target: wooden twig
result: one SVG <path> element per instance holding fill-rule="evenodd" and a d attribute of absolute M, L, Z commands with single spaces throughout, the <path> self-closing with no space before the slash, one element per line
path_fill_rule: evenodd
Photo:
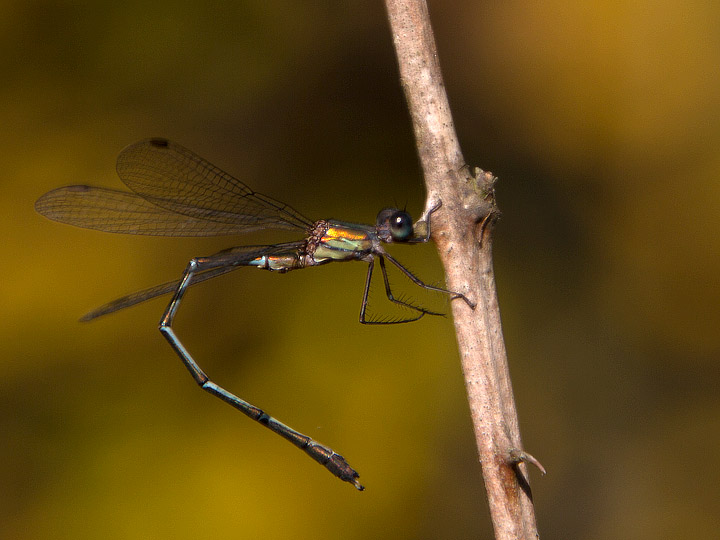
<path fill-rule="evenodd" d="M 452 307 L 474 430 L 496 538 L 505 540 L 538 538 L 526 463 L 539 463 L 522 449 L 516 410 L 511 387 L 492 264 L 492 232 L 499 213 L 495 204 L 493 175 L 480 170 L 470 171 L 465 164 L 456 135 L 440 70 L 436 47 L 425 0 L 385 0 L 399 65 L 401 81 L 409 107 L 428 194 L 425 213 L 441 201 L 443 207 L 433 215 L 432 232 L 446 271 L 448 289 L 466 294 L 476 305 L 474 310 L 461 300 L 454 300 Z"/>

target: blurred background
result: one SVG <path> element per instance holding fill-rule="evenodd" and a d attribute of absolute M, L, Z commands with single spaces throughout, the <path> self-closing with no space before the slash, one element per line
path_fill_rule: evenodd
<path fill-rule="evenodd" d="M 245 269 L 191 289 L 176 320 L 176 332 L 217 382 L 344 455 L 360 473 L 364 494 L 340 482 L 289 444 L 198 389 L 156 329 L 167 297 L 88 323 L 76 322 L 86 311 L 128 292 L 179 277 L 189 259 L 238 244 L 264 242 L 267 238 L 166 239 L 105 234 L 52 223 L 33 212 L 35 198 L 53 188 L 78 182 L 122 189 L 114 170 L 115 157 L 125 145 L 152 135 L 172 138 L 263 192 L 288 202 L 310 217 L 372 222 L 381 207 L 398 204 L 419 215 L 424 192 L 382 2 L 137 2 L 44 2 L 23 0 L 0 6 L 0 198 L 5 266 L 0 284 L 0 537 L 9 539 L 314 538 L 492 538 L 451 320 L 434 317 L 396 327 L 366 327 L 357 323 L 366 265 L 332 265 L 284 275 Z M 720 528 L 720 392 L 720 181 L 720 5 L 716 2 L 630 2 L 429 2 L 443 71 L 466 161 L 498 175 L 497 195 L 503 218 L 496 229 L 495 263 L 504 328 L 525 447 L 545 465 L 548 476 L 530 471 L 541 537 L 587 539 L 713 537 Z M 392 252 L 426 281 L 443 281 L 433 245 L 394 248 Z"/>

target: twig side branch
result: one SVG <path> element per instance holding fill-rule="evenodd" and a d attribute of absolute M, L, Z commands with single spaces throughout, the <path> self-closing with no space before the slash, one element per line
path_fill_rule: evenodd
<path fill-rule="evenodd" d="M 505 540 L 538 538 L 525 461 L 516 459 L 522 447 L 502 331 L 492 263 L 492 229 L 499 213 L 495 205 L 493 186 L 496 179 L 491 174 L 480 171 L 471 172 L 465 164 L 455 130 L 443 81 L 425 0 L 385 0 L 402 83 L 410 112 L 428 194 L 425 211 L 442 201 L 442 209 L 433 215 L 433 235 L 446 271 L 448 288 L 464 294 L 477 304 L 474 311 L 462 300 L 453 301 L 453 314 L 472 419 L 496 538 Z"/>

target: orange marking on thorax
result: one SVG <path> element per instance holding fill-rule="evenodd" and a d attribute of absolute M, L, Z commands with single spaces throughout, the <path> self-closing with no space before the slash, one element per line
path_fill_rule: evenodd
<path fill-rule="evenodd" d="M 324 235 L 324 239 L 344 239 L 352 241 L 358 241 L 363 240 L 367 238 L 367 234 L 363 233 L 359 233 L 353 232 L 347 229 L 331 227 L 326 232 Z"/>

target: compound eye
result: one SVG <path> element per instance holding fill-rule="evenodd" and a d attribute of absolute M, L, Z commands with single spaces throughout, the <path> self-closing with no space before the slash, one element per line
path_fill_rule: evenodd
<path fill-rule="evenodd" d="M 414 231 L 412 219 L 408 213 L 401 211 L 397 211 L 390 216 L 389 223 L 389 227 L 392 238 L 395 241 L 406 241 L 412 237 Z"/>

